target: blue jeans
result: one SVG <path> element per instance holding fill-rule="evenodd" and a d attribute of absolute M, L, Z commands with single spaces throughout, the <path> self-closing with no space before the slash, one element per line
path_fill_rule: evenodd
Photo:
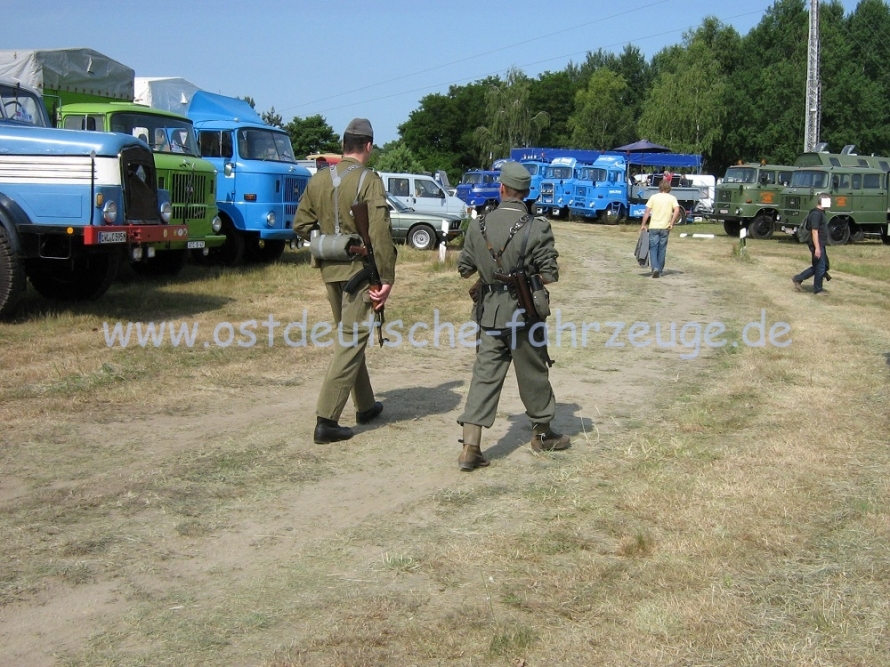
<path fill-rule="evenodd" d="M 812 265 L 799 274 L 794 276 L 793 280 L 799 283 L 812 277 L 814 278 L 814 293 L 820 293 L 823 289 L 823 281 L 827 268 L 827 254 L 825 246 L 821 247 L 821 258 L 816 258 L 813 248 L 811 246 L 812 260 Z"/>
<path fill-rule="evenodd" d="M 652 271 L 662 273 L 664 268 L 666 253 L 666 248 L 668 243 L 669 229 L 653 229 L 649 228 L 649 260 Z"/>

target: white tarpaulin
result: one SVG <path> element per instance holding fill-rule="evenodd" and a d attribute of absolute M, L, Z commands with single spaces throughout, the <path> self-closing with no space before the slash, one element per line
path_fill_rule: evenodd
<path fill-rule="evenodd" d="M 201 89 L 184 78 L 176 77 L 136 77 L 134 88 L 134 102 L 155 108 L 185 115 L 189 107 L 193 94 Z"/>
<path fill-rule="evenodd" d="M 135 71 L 130 68 L 102 54 L 88 48 L 66 48 L 41 50 L 0 50 L 0 75 L 17 79 L 22 83 L 31 86 L 41 92 L 56 91 L 87 94 L 132 102 Z"/>

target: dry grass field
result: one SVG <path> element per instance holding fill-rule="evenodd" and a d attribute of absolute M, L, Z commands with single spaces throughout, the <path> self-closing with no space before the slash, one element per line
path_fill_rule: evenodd
<path fill-rule="evenodd" d="M 890 664 L 890 248 L 874 242 L 829 249 L 833 279 L 824 300 L 792 291 L 790 277 L 809 261 L 806 248 L 786 240 L 751 242 L 744 253 L 715 226 L 698 224 L 674 230 L 664 278 L 649 279 L 633 258 L 637 228 L 555 222 L 563 276 L 551 291 L 556 314 L 550 320 L 552 379 L 558 402 L 556 428 L 574 436 L 571 449 L 536 456 L 511 371 L 495 425 L 482 436 L 492 466 L 466 474 L 457 469 L 459 425 L 473 362 L 473 350 L 461 345 L 459 326 L 469 318 L 468 283 L 456 277 L 454 251 L 441 266 L 434 254 L 403 248 L 387 317 L 402 343 L 369 350 L 369 372 L 385 409 L 382 421 L 358 427 L 353 440 L 323 447 L 311 443 L 315 400 L 330 351 L 314 326 L 331 318 L 319 279 L 302 250 L 271 266 L 208 270 L 190 266 L 176 280 L 153 282 L 126 276 L 99 302 L 68 307 L 28 296 L 13 321 L 0 323 L 0 665 L 16 666 L 164 666 L 339 667 L 465 665 L 520 666 L 878 666 Z M 133 324 L 126 348 L 113 334 L 115 323 Z M 680 238 L 680 232 L 717 232 L 714 239 Z M 354 425 L 350 403 L 341 423 Z"/>

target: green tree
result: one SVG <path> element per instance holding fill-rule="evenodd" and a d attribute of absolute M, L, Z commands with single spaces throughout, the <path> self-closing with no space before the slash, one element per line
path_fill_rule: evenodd
<path fill-rule="evenodd" d="M 631 107 L 626 106 L 624 98 L 629 87 L 623 77 L 604 66 L 592 74 L 585 89 L 577 91 L 575 102 L 575 111 L 568 121 L 572 132 L 572 143 L 573 147 L 607 150 L 624 143 L 632 138 L 634 125 Z"/>
<path fill-rule="evenodd" d="M 276 112 L 274 106 L 270 110 L 262 113 L 261 117 L 264 122 L 269 125 L 283 129 L 285 128 L 282 116 Z"/>
<path fill-rule="evenodd" d="M 425 167 L 405 144 L 403 140 L 387 143 L 379 152 L 375 151 L 369 164 L 373 168 L 379 171 L 409 173 L 422 173 L 426 171 Z"/>
<path fill-rule="evenodd" d="M 320 114 L 304 118 L 294 117 L 284 128 L 290 136 L 294 151 L 294 155 L 299 158 L 316 153 L 340 153 L 342 149 L 340 137 Z"/>
<path fill-rule="evenodd" d="M 577 91 L 583 87 L 578 78 L 565 70 L 560 72 L 546 72 L 530 83 L 528 104 L 531 109 L 545 109 L 549 116 L 549 124 L 542 128 L 538 139 L 542 147 L 571 147 L 571 131 L 568 124 L 570 117 L 574 110 L 574 102 Z"/>
<path fill-rule="evenodd" d="M 528 107 L 530 84 L 529 78 L 516 68 L 511 68 L 507 73 L 506 80 L 500 84 L 490 86 L 486 93 L 485 102 L 486 124 L 478 127 L 474 134 L 481 159 L 484 164 L 489 163 L 494 159 L 507 156 L 512 147 L 534 145 L 542 130 L 549 122 L 549 116 L 546 112 L 540 111 L 533 114 Z"/>

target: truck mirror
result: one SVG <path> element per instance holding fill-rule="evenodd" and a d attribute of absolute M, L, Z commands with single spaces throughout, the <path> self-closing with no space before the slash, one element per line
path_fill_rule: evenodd
<path fill-rule="evenodd" d="M 234 170 L 234 165 L 230 162 L 226 162 L 224 166 L 224 175 L 226 176 L 230 176 L 233 174 Z"/>

